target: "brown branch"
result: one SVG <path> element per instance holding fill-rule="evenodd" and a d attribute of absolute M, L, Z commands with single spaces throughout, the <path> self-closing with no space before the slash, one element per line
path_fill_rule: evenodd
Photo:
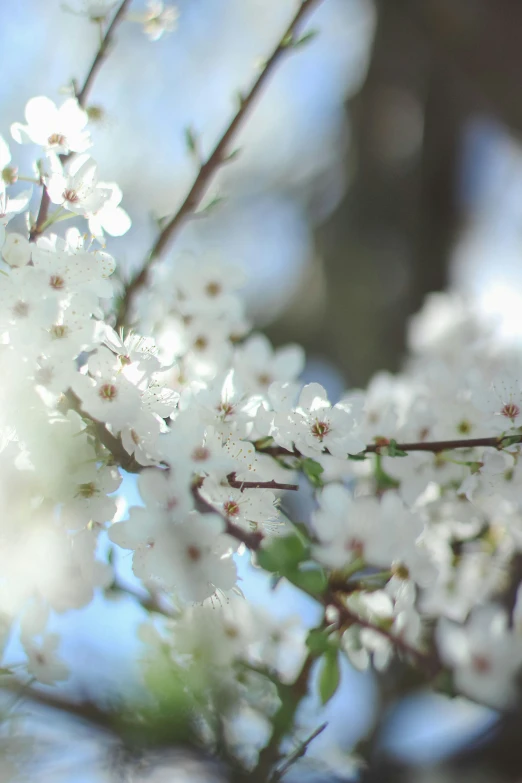
<path fill-rule="evenodd" d="M 58 710 L 73 717 L 86 721 L 100 729 L 113 730 L 119 713 L 111 708 L 103 709 L 92 700 L 74 701 L 60 695 L 58 691 L 53 692 L 41 690 L 31 685 L 22 683 L 16 678 L 3 677 L 0 682 L 0 689 L 16 694 L 20 698 L 27 699 L 41 706 Z"/>
<path fill-rule="evenodd" d="M 109 452 L 113 457 L 115 462 L 127 472 L 132 473 L 140 473 L 145 467 L 136 461 L 133 455 L 128 454 L 124 448 L 121 439 L 112 434 L 103 423 L 93 418 L 83 411 L 80 398 L 70 389 L 64 395 L 64 397 L 67 407 L 73 410 L 80 415 L 83 419 L 87 420 L 97 439 Z"/>
<path fill-rule="evenodd" d="M 130 4 L 131 0 L 123 0 L 115 14 L 104 35 L 83 85 L 81 89 L 76 94 L 79 105 L 84 109 L 92 85 L 101 67 L 109 52 L 109 48 L 112 43 L 117 26 L 122 22 L 127 8 Z"/>
<path fill-rule="evenodd" d="M 522 435 L 513 436 L 487 437 L 471 439 L 464 439 L 424 442 L 398 443 L 394 446 L 401 451 L 426 451 L 435 453 L 439 453 L 443 451 L 457 449 L 468 449 L 476 447 L 489 447 L 501 449 L 507 445 L 522 442 Z M 390 445 L 389 441 L 384 441 L 367 446 L 363 453 L 385 453 L 386 447 Z M 509 442 L 503 446 L 503 441 Z"/>
<path fill-rule="evenodd" d="M 274 480 L 268 481 L 247 481 L 237 480 L 235 472 L 226 476 L 230 487 L 239 489 L 242 491 L 246 489 L 266 489 L 277 490 L 296 491 L 300 488 L 297 484 L 280 483 Z"/>
<path fill-rule="evenodd" d="M 116 28 L 123 18 L 126 10 L 132 0 L 123 0 L 112 20 L 100 44 L 88 73 L 81 89 L 76 92 L 76 97 L 80 106 L 84 109 L 89 92 L 96 76 L 108 54 L 109 49 L 113 39 Z M 39 235 L 43 232 L 43 227 L 47 221 L 49 208 L 51 202 L 44 184 L 36 222 L 30 230 L 29 241 L 34 242 Z M 60 160 L 64 163 L 71 157 L 71 153 L 67 155 L 60 155 Z"/>
<path fill-rule="evenodd" d="M 487 447 L 502 449 L 514 444 L 522 443 L 522 434 L 516 435 L 491 436 L 471 439 L 462 439 L 439 441 L 425 441 L 402 443 L 394 443 L 394 448 L 401 451 L 411 452 L 415 451 L 439 453 L 443 451 L 458 449 L 469 449 L 477 447 Z M 297 448 L 292 451 L 280 446 L 269 446 L 265 447 L 257 445 L 256 450 L 274 457 L 291 457 L 302 458 L 302 454 Z M 366 446 L 364 450 L 353 456 L 361 456 L 372 453 L 386 455 L 386 448 L 391 445 L 390 439 L 380 438 L 378 442 Z M 321 454 L 329 454 L 328 449 L 324 449 Z"/>
<path fill-rule="evenodd" d="M 186 218 L 196 210 L 207 190 L 213 177 L 226 161 L 229 147 L 252 107 L 255 101 L 277 64 L 284 54 L 291 50 L 296 31 L 308 13 L 323 0 L 302 0 L 297 12 L 284 32 L 257 79 L 247 94 L 241 98 L 238 110 L 206 161 L 201 164 L 199 171 L 189 191 L 177 212 L 165 225 L 152 247 L 142 268 L 131 280 L 124 291 L 117 318 L 116 329 L 127 325 L 130 307 L 137 291 L 147 284 L 149 271 L 152 264 L 163 252 Z"/>
<path fill-rule="evenodd" d="M 281 760 L 280 746 L 286 735 L 292 731 L 295 717 L 300 703 L 308 694 L 310 686 L 310 674 L 317 655 L 309 651 L 296 678 L 292 684 L 286 686 L 280 683 L 279 688 L 285 692 L 285 696 L 279 709 L 272 718 L 273 731 L 267 744 L 259 753 L 257 765 L 250 774 L 249 780 L 259 783 L 264 783 L 268 780 L 277 780 L 277 777 L 272 778 L 270 774 L 277 762 Z"/>

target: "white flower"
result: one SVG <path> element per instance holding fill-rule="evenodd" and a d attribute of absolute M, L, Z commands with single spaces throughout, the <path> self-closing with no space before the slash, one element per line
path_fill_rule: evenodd
<path fill-rule="evenodd" d="M 347 458 L 348 453 L 355 454 L 365 449 L 365 443 L 355 431 L 358 425 L 348 408 L 337 405 L 332 407 L 327 399 L 326 390 L 319 384 L 313 383 L 304 387 L 300 395 L 294 418 L 296 429 L 295 444 L 298 450 L 307 456 L 312 457 L 326 449 L 334 456 L 341 458 Z"/>
<path fill-rule="evenodd" d="M 0 188 L 0 246 L 4 245 L 5 237 L 5 227 L 14 216 L 25 210 L 28 206 L 32 196 L 32 190 L 31 188 L 20 193 L 15 197 L 8 197 L 4 189 Z"/>
<path fill-rule="evenodd" d="M 88 223 L 89 229 L 94 237 L 103 243 L 104 231 L 113 236 L 121 236 L 127 232 L 131 226 L 131 221 L 129 216 L 125 210 L 119 206 L 122 199 L 122 192 L 116 183 L 101 182 L 100 180 L 98 187 L 110 193 L 108 199 L 104 202 L 99 210 L 89 216 Z"/>
<path fill-rule="evenodd" d="M 140 520 L 135 530 L 121 523 L 113 526 L 109 532 L 112 541 L 125 548 L 134 549 L 133 568 L 135 575 L 144 580 L 156 579 L 164 589 L 175 593 L 181 599 L 188 602 L 201 602 L 213 595 L 218 590 L 225 592 L 233 588 L 236 581 L 236 568 L 225 537 L 221 535 L 224 528 L 223 519 L 214 514 L 201 515 L 193 511 L 182 522 L 169 523 L 161 516 L 138 515 L 135 519 Z M 132 509 L 134 515 L 143 509 Z"/>
<path fill-rule="evenodd" d="M 477 384 L 473 390 L 473 401 L 477 406 L 487 417 L 484 423 L 494 434 L 509 431 L 513 428 L 522 426 L 522 379 L 516 372 L 510 371 L 497 374 L 488 389 Z"/>
<path fill-rule="evenodd" d="M 28 240 L 23 235 L 13 232 L 6 236 L 6 239 L 2 251 L 2 256 L 7 263 L 12 267 L 17 267 L 24 266 L 31 260 L 31 246 Z"/>
<path fill-rule="evenodd" d="M 515 677 L 522 662 L 522 647 L 514 633 L 507 627 L 507 615 L 501 607 L 491 604 L 474 608 L 465 626 L 459 626 L 443 617 L 439 620 L 436 631 L 436 638 L 442 661 L 454 669 L 455 686 L 466 695 L 489 706 L 503 708 L 510 706 L 517 697 Z"/>
<path fill-rule="evenodd" d="M 10 148 L 4 139 L 0 134 L 0 189 L 5 189 L 5 186 L 13 184 L 18 180 L 18 168 L 14 166 L 10 166 L 11 158 Z"/>
<path fill-rule="evenodd" d="M 49 155 L 50 173 L 44 179 L 47 191 L 52 202 L 61 205 L 70 211 L 82 216 L 89 217 L 97 213 L 111 196 L 111 190 L 99 186 L 96 161 L 86 155 L 73 156 L 63 167 L 57 155 Z"/>
<path fill-rule="evenodd" d="M 145 33 L 151 41 L 156 41 L 166 32 L 171 32 L 175 29 L 179 14 L 177 10 L 174 6 L 165 5 L 163 0 L 147 0 L 147 11 L 142 14 L 137 14 L 127 15 L 130 20 L 142 23 L 143 27 Z"/>
<path fill-rule="evenodd" d="M 40 96 L 31 99 L 26 105 L 25 114 L 27 125 L 15 122 L 11 127 L 11 134 L 18 143 L 34 143 L 43 147 L 46 152 L 52 151 L 57 154 L 67 154 L 71 152 L 83 152 L 91 146 L 90 134 L 85 129 L 88 119 L 87 113 L 80 107 L 76 98 L 69 98 L 58 109 L 53 101 L 46 97 Z"/>
<path fill-rule="evenodd" d="M 278 512 L 274 493 L 267 489 L 241 489 L 219 484 L 211 479 L 206 478 L 199 493 L 208 502 L 223 516 L 231 522 L 251 531 L 255 531 L 260 528 L 273 529 L 277 524 Z"/>
<path fill-rule="evenodd" d="M 253 334 L 242 345 L 235 349 L 234 360 L 235 371 L 245 389 L 252 393 L 266 393 L 270 385 L 275 382 L 285 383 L 295 381 L 304 368 L 305 355 L 301 345 L 288 345 L 275 350 L 266 336 L 261 334 Z"/>
<path fill-rule="evenodd" d="M 50 293 L 60 299 L 70 299 L 71 295 L 80 292 L 86 295 L 91 291 L 90 304 L 98 307 L 98 297 L 109 298 L 112 294 L 112 286 L 107 278 L 112 274 L 115 268 L 115 261 L 108 253 L 99 250 L 91 254 L 83 248 L 83 241 L 79 236 L 77 229 L 68 229 L 65 239 L 53 234 L 41 237 L 32 246 L 32 256 L 34 267 L 46 273 Z"/>
<path fill-rule="evenodd" d="M 70 488 L 73 496 L 63 504 L 60 520 L 66 529 L 74 530 L 83 528 L 91 521 L 101 524 L 111 521 L 117 510 L 115 499 L 107 496 L 117 490 L 121 483 L 122 478 L 117 468 L 113 467 L 103 467 L 98 469 L 91 463 L 78 468 L 70 477 Z"/>
<path fill-rule="evenodd" d="M 178 416 L 170 432 L 162 438 L 160 446 L 163 457 L 175 470 L 185 474 L 194 473 L 200 475 L 206 475 L 210 474 L 222 477 L 235 470 L 236 463 L 225 448 L 221 435 L 215 432 L 213 427 L 203 425 L 188 412 Z"/>
<path fill-rule="evenodd" d="M 72 384 L 74 390 L 81 400 L 82 408 L 95 419 L 110 424 L 114 431 L 119 432 L 124 426 L 130 426 L 139 415 L 140 409 L 140 398 L 139 393 L 135 386 L 128 381 L 126 377 L 119 373 L 105 361 L 106 357 L 99 348 L 98 353 L 90 357 L 88 366 L 93 378 L 78 374 Z M 105 349 L 106 353 L 115 359 L 114 355 Z"/>

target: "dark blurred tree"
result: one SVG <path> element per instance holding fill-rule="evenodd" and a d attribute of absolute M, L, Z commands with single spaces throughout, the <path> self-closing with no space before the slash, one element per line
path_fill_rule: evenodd
<path fill-rule="evenodd" d="M 299 338 L 309 352 L 326 356 L 338 366 L 351 384 L 362 385 L 379 368 L 398 369 L 404 352 L 406 320 L 417 310 L 428 292 L 445 288 L 448 281 L 448 260 L 462 218 L 458 189 L 463 131 L 470 116 L 485 113 L 505 123 L 514 133 L 522 133 L 522 102 L 519 95 L 522 71 L 522 3 L 507 0 L 377 0 L 378 21 L 368 75 L 360 92 L 347 106 L 352 132 L 351 146 L 344 160 L 349 188 L 334 212 L 316 232 L 316 248 L 322 270 L 325 306 L 313 310 L 304 333 L 299 311 L 311 293 L 308 279 L 293 306 L 270 331 L 275 342 Z"/>

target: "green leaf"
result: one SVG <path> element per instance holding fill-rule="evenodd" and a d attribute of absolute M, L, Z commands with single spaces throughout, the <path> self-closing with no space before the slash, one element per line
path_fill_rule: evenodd
<path fill-rule="evenodd" d="M 193 155 L 197 155 L 197 135 L 192 127 L 189 126 L 184 129 L 184 133 L 185 143 L 189 152 Z"/>
<path fill-rule="evenodd" d="M 293 42 L 293 48 L 299 48 L 304 46 L 311 42 L 317 36 L 319 31 L 317 29 L 313 29 L 306 33 L 298 39 Z"/>
<path fill-rule="evenodd" d="M 310 458 L 306 458 L 301 461 L 300 466 L 303 472 L 310 482 L 315 487 L 323 487 L 323 482 L 321 476 L 325 469 L 316 461 Z"/>
<path fill-rule="evenodd" d="M 241 148 L 235 148 L 232 152 L 227 155 L 225 159 L 225 162 L 231 162 L 235 160 L 241 153 Z"/>
<path fill-rule="evenodd" d="M 288 579 L 296 586 L 309 594 L 316 595 L 322 594 L 326 589 L 328 582 L 325 572 L 322 568 L 316 566 L 312 567 L 292 570 L 285 574 Z"/>
<path fill-rule="evenodd" d="M 260 439 L 256 441 L 254 445 L 256 449 L 261 451 L 273 445 L 274 441 L 273 437 L 269 436 Z"/>
<path fill-rule="evenodd" d="M 311 652 L 321 655 L 331 648 L 331 644 L 328 635 L 324 629 L 315 628 L 309 631 L 306 641 L 306 645 Z"/>
<path fill-rule="evenodd" d="M 338 651 L 332 648 L 325 652 L 321 659 L 319 679 L 319 693 L 322 704 L 325 705 L 333 696 L 337 690 L 340 682 L 340 671 Z"/>
<path fill-rule="evenodd" d="M 407 457 L 407 452 L 398 448 L 397 443 L 394 439 L 391 439 L 386 449 L 387 456 L 394 457 Z"/>
<path fill-rule="evenodd" d="M 355 461 L 363 461 L 367 458 L 365 454 L 348 454 L 348 459 Z"/>
<path fill-rule="evenodd" d="M 308 557 L 308 551 L 306 546 L 301 537 L 296 534 L 291 535 L 278 538 L 272 538 L 267 545 L 260 548 L 257 553 L 257 562 L 264 569 L 270 572 L 275 572 L 285 575 L 289 572 L 294 571 L 299 563 Z"/>

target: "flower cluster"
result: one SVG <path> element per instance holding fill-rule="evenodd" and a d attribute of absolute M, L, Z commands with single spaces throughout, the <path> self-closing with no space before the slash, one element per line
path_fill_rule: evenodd
<path fill-rule="evenodd" d="M 24 122 L 11 125 L 14 142 L 38 146 L 37 180 L 45 206 L 34 219 L 29 210 L 31 191 L 20 190 L 8 143 L 0 138 L 0 255 L 0 365 L 5 381 L 0 391 L 1 535 L 0 612 L 8 635 L 10 620 L 19 620 L 28 673 L 46 685 L 68 677 L 57 651 L 59 638 L 48 630 L 50 614 L 87 606 L 97 590 L 115 586 L 113 565 L 100 556 L 100 540 L 132 553 L 132 571 L 152 593 L 166 594 L 175 608 L 159 644 L 173 663 L 217 649 L 212 662 L 222 680 L 231 678 L 247 702 L 252 693 L 237 676 L 239 665 L 286 681 L 286 634 L 240 598 L 236 554 L 248 546 L 260 567 L 308 593 L 324 609 L 321 627 L 294 635 L 292 653 L 296 661 L 323 660 L 322 699 L 327 702 L 338 685 L 338 655 L 342 650 L 356 667 L 384 668 L 396 653 L 433 675 L 445 670 L 455 691 L 495 707 L 510 706 L 522 663 L 522 591 L 512 565 L 522 550 L 522 360 L 521 348 L 502 341 L 495 324 L 480 319 L 472 306 L 451 295 L 433 295 L 411 325 L 411 357 L 400 375 L 378 374 L 365 390 L 351 390 L 333 404 L 320 383 L 300 384 L 305 357 L 297 344 L 274 349 L 266 337 L 251 330 L 241 297 L 242 271 L 219 258 L 178 256 L 152 268 L 149 284 L 134 307 L 137 330 L 114 331 L 118 318 L 114 258 L 104 249 L 105 235 L 120 236 L 131 227 L 118 186 L 99 179 L 85 110 L 74 96 L 58 107 L 45 96 L 28 101 Z M 280 510 L 284 493 L 295 489 L 299 472 L 312 484 L 316 495 L 307 522 L 294 527 Z M 137 473 L 142 505 L 131 507 L 126 518 L 119 517 L 116 495 L 125 471 Z M 153 1 L 142 23 L 153 40 L 174 25 L 174 13 Z M 106 17 L 113 3 L 86 3 L 88 16 Z M 59 222 L 74 218 L 78 227 L 54 234 Z M 274 692 L 265 703 L 268 721 L 280 697 Z"/>

